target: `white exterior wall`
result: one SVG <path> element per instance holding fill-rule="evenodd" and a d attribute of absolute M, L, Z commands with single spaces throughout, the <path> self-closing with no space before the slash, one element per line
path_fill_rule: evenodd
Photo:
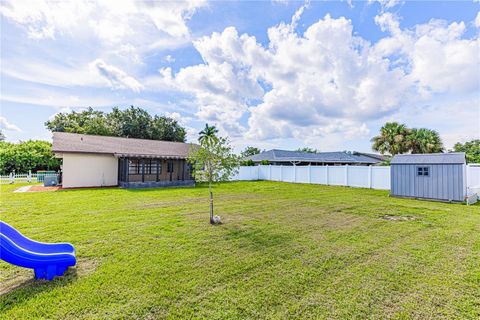
<path fill-rule="evenodd" d="M 84 154 L 65 153 L 61 155 L 63 159 L 62 173 L 63 171 L 62 182 L 63 188 L 88 187 L 115 186 L 118 184 L 118 159 L 110 155 Z"/>

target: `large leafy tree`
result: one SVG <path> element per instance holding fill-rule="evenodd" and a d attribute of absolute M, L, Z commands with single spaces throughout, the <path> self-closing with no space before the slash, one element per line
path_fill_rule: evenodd
<path fill-rule="evenodd" d="M 92 108 L 80 112 L 60 113 L 50 120 L 45 123 L 46 127 L 53 132 L 64 132 L 112 136 L 171 141 L 185 142 L 186 132 L 184 128 L 174 119 L 163 116 L 156 116 L 152 117 L 146 110 L 132 106 L 124 110 L 117 108 L 113 108 L 112 112 L 108 113 L 97 111 Z"/>
<path fill-rule="evenodd" d="M 107 121 L 105 112 L 97 111 L 90 107 L 86 110 L 79 112 L 73 111 L 69 113 L 57 113 L 53 119 L 46 122 L 45 124 L 48 129 L 53 132 L 63 132 L 87 134 L 102 135 L 114 135 L 112 128 Z"/>
<path fill-rule="evenodd" d="M 443 144 L 439 135 L 436 131 L 424 128 L 418 129 L 414 128 L 409 131 L 407 138 L 407 145 L 411 153 L 415 154 L 424 153 L 437 153 L 443 151 Z"/>
<path fill-rule="evenodd" d="M 251 146 L 247 146 L 240 154 L 240 165 L 243 166 L 253 166 L 256 164 L 250 159 L 245 159 L 247 158 L 254 155 L 261 153 L 261 150 L 258 148 Z"/>
<path fill-rule="evenodd" d="M 480 163 L 480 139 L 475 139 L 477 140 L 472 140 L 463 144 L 459 142 L 454 145 L 454 149 L 452 149 L 456 152 L 465 152 L 466 154 L 467 162 L 470 163 Z"/>
<path fill-rule="evenodd" d="M 152 117 L 146 110 L 136 107 L 131 106 L 125 110 L 121 110 L 116 107 L 106 117 L 108 122 L 112 128 L 115 136 L 135 138 L 146 139 L 151 139 L 152 127 Z"/>
<path fill-rule="evenodd" d="M 34 172 L 40 170 L 58 170 L 60 166 L 60 160 L 54 157 L 54 155 L 51 150 L 51 143 L 46 141 L 33 140 L 18 143 L 0 142 L 0 174 L 7 174 L 13 171 L 20 173 L 25 173 L 30 170 Z"/>
<path fill-rule="evenodd" d="M 308 147 L 302 147 L 304 148 L 300 148 L 296 150 L 297 152 L 310 153 L 316 153 L 320 152 L 316 149 Z"/>
<path fill-rule="evenodd" d="M 180 125 L 177 121 L 173 119 L 168 117 L 155 115 L 152 120 L 151 135 L 151 139 L 158 140 L 173 141 L 177 141 L 184 142 L 186 139 L 186 132 L 185 128 Z"/>
<path fill-rule="evenodd" d="M 208 183 L 209 196 L 210 202 L 210 224 L 218 224 L 220 219 L 214 216 L 213 197 L 212 186 L 214 182 L 226 181 L 238 170 L 239 162 L 238 156 L 234 154 L 233 149 L 230 145 L 228 139 L 216 136 L 218 131 L 214 126 L 207 126 L 199 134 L 199 139 L 200 146 L 191 150 L 189 154 L 188 160 L 192 165 L 192 173 L 197 181 L 203 181 Z"/>
<path fill-rule="evenodd" d="M 6 138 L 2 130 L 0 128 L 0 141 L 5 141 Z"/>
<path fill-rule="evenodd" d="M 372 149 L 379 152 L 383 154 L 387 153 L 393 155 L 404 153 L 409 150 L 407 142 L 407 137 L 409 130 L 404 124 L 400 124 L 396 122 L 387 122 L 380 130 L 380 135 L 374 137 L 370 140 L 373 142 Z"/>
<path fill-rule="evenodd" d="M 240 156 L 241 158 L 245 158 L 261 153 L 261 150 L 258 148 L 252 146 L 248 146 L 241 152 Z"/>

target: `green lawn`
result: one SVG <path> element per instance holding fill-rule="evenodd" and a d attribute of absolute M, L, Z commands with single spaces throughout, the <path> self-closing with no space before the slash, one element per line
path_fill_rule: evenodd
<path fill-rule="evenodd" d="M 78 263 L 65 277 L 49 282 L 32 280 L 33 271 L 0 263 L 0 318 L 32 319 L 37 318 L 79 319 L 90 318 L 138 318 L 142 319 L 173 318 L 245 319 L 312 318 L 345 319 L 364 318 L 425 319 L 480 318 L 480 207 L 391 198 L 386 191 L 270 182 L 238 182 L 219 185 L 214 190 L 216 209 L 224 222 L 222 226 L 209 226 L 208 220 L 207 188 L 150 189 L 144 190 L 92 189 L 37 193 L 11 193 L 17 186 L 2 186 L 0 217 L 31 238 L 47 242 L 69 241 L 76 246 Z"/>

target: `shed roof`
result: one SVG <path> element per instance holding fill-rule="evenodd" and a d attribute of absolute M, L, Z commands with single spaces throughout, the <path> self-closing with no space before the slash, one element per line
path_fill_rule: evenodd
<path fill-rule="evenodd" d="M 375 164 L 381 161 L 363 154 L 353 154 L 345 152 L 331 152 L 309 153 L 303 152 L 272 149 L 249 157 L 247 157 L 255 162 L 259 162 L 265 160 L 272 162 L 303 162 L 326 163 L 360 163 Z"/>
<path fill-rule="evenodd" d="M 175 158 L 186 158 L 191 148 L 197 146 L 194 144 L 176 142 L 153 140 L 126 138 L 106 136 L 90 135 L 59 132 L 53 132 L 53 140 L 52 151 L 58 153 L 83 153 L 110 154 L 117 156 L 144 157 Z"/>
<path fill-rule="evenodd" d="M 465 164 L 466 160 L 465 153 L 461 152 L 455 153 L 443 153 L 421 154 L 407 154 L 397 155 L 392 158 L 391 164 Z"/>

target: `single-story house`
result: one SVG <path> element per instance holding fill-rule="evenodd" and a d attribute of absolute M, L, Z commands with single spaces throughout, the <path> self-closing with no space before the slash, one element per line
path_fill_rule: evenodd
<path fill-rule="evenodd" d="M 62 186 L 66 188 L 117 186 L 128 188 L 143 187 L 155 187 L 195 185 L 191 173 L 191 168 L 186 159 L 190 150 L 197 146 L 192 144 L 164 141 L 103 136 L 58 132 L 54 132 L 52 149 L 56 156 L 63 160 L 62 169 Z"/>
<path fill-rule="evenodd" d="M 386 157 L 381 155 L 353 152 L 326 152 L 312 153 L 273 149 L 245 158 L 252 160 L 256 165 L 266 161 L 270 164 L 275 165 L 351 165 L 376 165 L 386 160 Z"/>

